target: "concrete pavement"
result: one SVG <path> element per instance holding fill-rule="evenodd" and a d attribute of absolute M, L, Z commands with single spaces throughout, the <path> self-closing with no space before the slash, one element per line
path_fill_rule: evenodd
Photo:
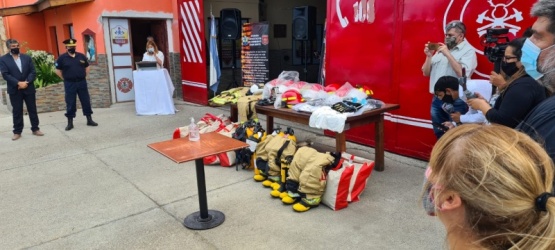
<path fill-rule="evenodd" d="M 208 208 L 222 211 L 227 218 L 223 224 L 210 230 L 194 231 L 182 226 L 183 219 L 188 215 L 199 210 L 194 162 L 177 164 L 146 146 L 151 143 L 170 139 L 174 128 L 188 124 L 191 115 L 198 120 L 205 112 L 229 114 L 227 108 L 204 107 L 175 100 L 178 114 L 167 116 L 135 116 L 134 102 L 115 104 L 105 109 L 94 109 L 93 119 L 99 123 L 99 127 L 88 127 L 80 109 L 72 131 L 64 131 L 66 120 L 63 112 L 39 113 L 41 130 L 47 135 L 40 137 L 31 135 L 28 117 L 25 115 L 25 128 L 20 140 L 12 142 L 12 118 L 5 105 L 0 108 L 0 249 L 292 249 L 442 249 L 445 244 L 445 232 L 437 218 L 427 217 L 419 204 L 419 199 L 425 162 L 386 153 L 385 172 L 373 172 L 361 200 L 340 211 L 333 211 L 323 205 L 304 213 L 297 213 L 269 195 L 270 190 L 253 181 L 251 171 L 213 166 L 206 166 Z M 275 119 L 283 126 L 292 125 L 299 139 L 310 139 L 320 145 L 331 147 L 335 145 L 334 139 L 323 136 L 322 131 Z M 348 142 L 347 151 L 373 160 L 373 149 Z"/>

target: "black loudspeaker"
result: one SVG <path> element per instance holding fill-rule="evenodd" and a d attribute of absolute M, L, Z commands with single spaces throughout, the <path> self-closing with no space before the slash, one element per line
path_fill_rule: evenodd
<path fill-rule="evenodd" d="M 312 6 L 303 6 L 299 7 L 295 7 L 293 10 L 293 21 L 292 23 L 293 39 L 298 40 L 313 40 L 315 37 L 316 15 L 316 7 Z"/>
<path fill-rule="evenodd" d="M 241 30 L 242 26 L 241 17 L 241 12 L 239 9 L 231 8 L 227 8 L 220 11 L 220 33 L 222 39 L 226 39 L 235 40 L 241 38 Z"/>

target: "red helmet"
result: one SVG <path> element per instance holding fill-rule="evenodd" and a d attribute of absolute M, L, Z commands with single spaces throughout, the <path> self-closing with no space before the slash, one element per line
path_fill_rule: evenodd
<path fill-rule="evenodd" d="M 294 89 L 290 89 L 282 93 L 282 102 L 284 102 L 290 109 L 293 105 L 304 102 L 304 100 L 302 97 L 302 96 L 298 90 Z"/>
<path fill-rule="evenodd" d="M 324 88 L 325 91 L 328 92 L 334 92 L 341 87 L 340 86 L 340 85 L 336 83 L 331 84 L 327 85 Z"/>

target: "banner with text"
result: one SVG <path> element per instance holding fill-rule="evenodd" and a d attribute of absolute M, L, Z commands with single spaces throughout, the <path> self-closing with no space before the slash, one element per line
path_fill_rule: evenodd
<path fill-rule="evenodd" d="M 243 86 L 251 86 L 254 84 L 262 85 L 269 81 L 269 27 L 268 23 L 248 23 L 243 24 L 242 37 L 241 66 L 242 64 L 242 76 Z"/>

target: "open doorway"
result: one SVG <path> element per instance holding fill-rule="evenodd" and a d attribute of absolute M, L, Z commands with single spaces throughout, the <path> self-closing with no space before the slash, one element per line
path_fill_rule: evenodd
<path fill-rule="evenodd" d="M 158 48 L 164 55 L 164 67 L 170 72 L 171 67 L 169 67 L 169 58 L 168 37 L 165 19 L 130 19 L 132 45 L 133 63 L 134 66 L 136 61 L 137 62 L 141 61 L 144 54 L 146 50 L 147 37 L 152 36 Z"/>

